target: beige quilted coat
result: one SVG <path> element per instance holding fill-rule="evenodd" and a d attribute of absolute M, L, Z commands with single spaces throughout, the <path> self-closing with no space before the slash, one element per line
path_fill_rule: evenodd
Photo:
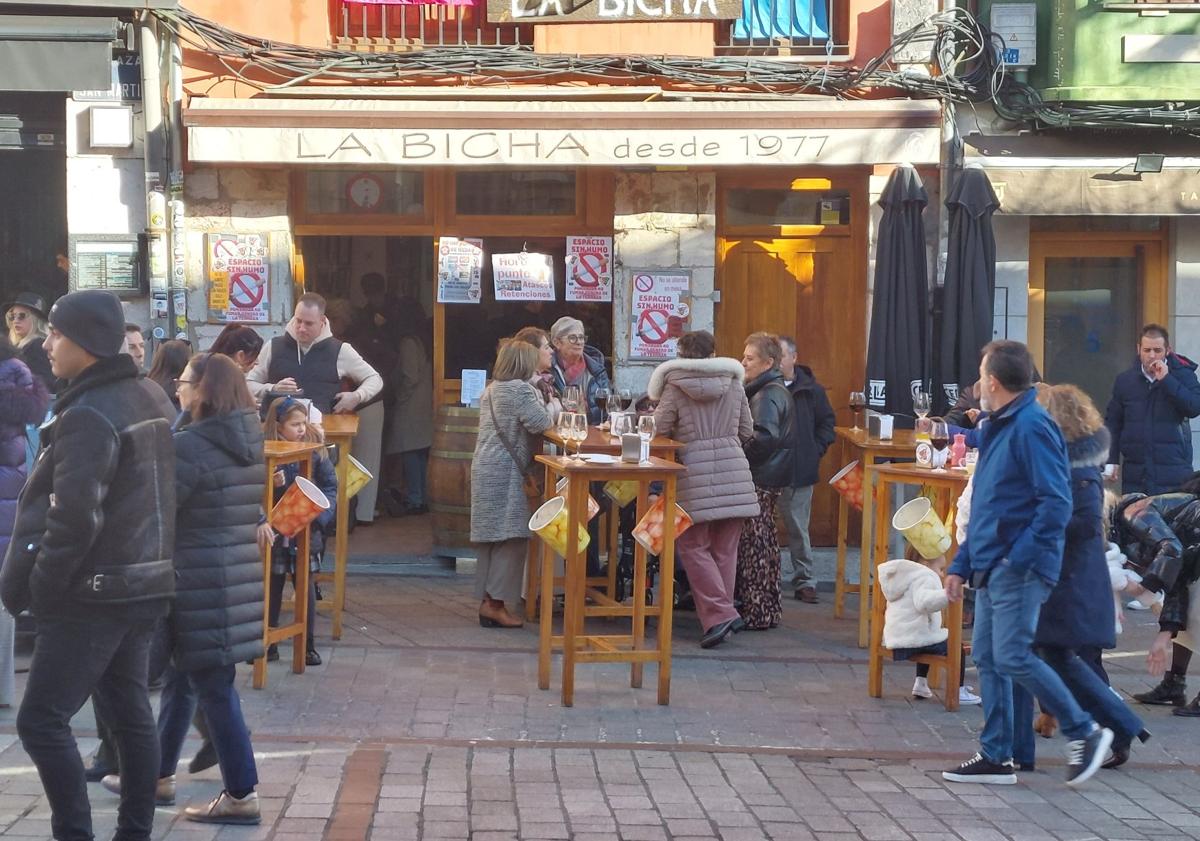
<path fill-rule="evenodd" d="M 685 443 L 679 459 L 688 469 L 679 482 L 679 503 L 696 522 L 758 516 L 760 510 L 749 466 L 741 444 L 752 435 L 753 422 L 743 386 L 744 371 L 738 361 L 726 358 L 676 359 L 660 365 L 653 374 L 648 389 L 649 398 L 659 401 L 655 414 L 658 433 Z"/>

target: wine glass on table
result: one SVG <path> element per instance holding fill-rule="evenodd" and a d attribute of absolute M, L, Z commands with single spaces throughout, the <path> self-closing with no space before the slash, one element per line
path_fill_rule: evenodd
<path fill-rule="evenodd" d="M 607 411 L 611 392 L 609 388 L 602 386 L 596 390 L 596 397 L 597 405 L 601 410 L 601 416 L 600 421 L 602 425 L 607 418 L 611 420 L 611 412 Z"/>
<path fill-rule="evenodd" d="M 633 402 L 632 391 L 627 388 L 621 388 L 618 392 L 622 411 L 628 411 Z"/>
<path fill-rule="evenodd" d="M 866 400 L 865 393 L 861 391 L 852 391 L 850 395 L 849 405 L 853 414 L 853 422 L 852 431 L 856 432 L 860 430 L 858 423 L 859 419 L 859 413 L 863 411 L 866 407 Z"/>
<path fill-rule="evenodd" d="M 948 425 L 942 418 L 933 418 L 930 423 L 930 443 L 934 450 L 934 458 L 935 472 L 945 472 L 944 466 L 950 441 Z"/>
<path fill-rule="evenodd" d="M 576 442 L 576 460 L 582 462 L 581 446 L 588 436 L 588 417 L 586 413 L 573 413 L 572 430 L 572 436 Z"/>
<path fill-rule="evenodd" d="M 558 416 L 556 423 L 556 431 L 559 438 L 563 441 L 564 455 L 569 458 L 570 457 L 569 448 L 571 440 L 573 440 L 573 419 L 574 415 L 570 412 L 563 410 Z"/>
<path fill-rule="evenodd" d="M 638 420 L 638 434 L 642 441 L 648 446 L 655 436 L 656 432 L 656 422 L 654 416 L 648 414 L 641 416 Z"/>
<path fill-rule="evenodd" d="M 573 413 L 577 411 L 581 408 L 582 396 L 582 391 L 579 385 L 570 385 L 565 388 L 562 401 L 563 407 L 568 413 Z"/>
<path fill-rule="evenodd" d="M 931 395 L 922 388 L 914 392 L 912 399 L 914 412 L 917 417 L 914 428 L 916 439 L 930 439 L 930 421 L 926 418 L 931 410 Z"/>

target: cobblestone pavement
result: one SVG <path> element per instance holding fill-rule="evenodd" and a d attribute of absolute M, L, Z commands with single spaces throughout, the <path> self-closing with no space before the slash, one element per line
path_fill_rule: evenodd
<path fill-rule="evenodd" d="M 1160 708 L 1139 708 L 1155 737 L 1123 771 L 1102 772 L 1078 792 L 1062 784 L 1061 739 L 1039 742 L 1039 768 L 1014 787 L 967 787 L 944 783 L 937 772 L 974 752 L 981 717 L 978 707 L 947 714 L 938 702 L 910 699 L 911 666 L 888 665 L 883 700 L 866 697 L 866 654 L 855 646 L 853 619 L 833 620 L 829 595 L 816 607 L 788 601 L 781 629 L 740 635 L 716 650 L 702 651 L 694 614 L 677 613 L 671 705 L 656 706 L 652 668 L 643 690 L 629 689 L 627 666 L 583 665 L 577 671 L 576 706 L 563 709 L 556 693 L 536 689 L 535 630 L 497 631 L 478 627 L 469 575 L 427 570 L 425 575 L 359 575 L 351 579 L 347 632 L 340 643 L 329 643 L 327 618 L 318 621 L 318 643 L 326 664 L 297 677 L 281 662 L 272 664 L 267 690 L 254 691 L 242 666 L 239 687 L 258 753 L 264 821 L 260 828 L 208 827 L 177 821 L 174 809 L 160 809 L 155 838 L 302 841 L 312 839 L 630 839 L 846 839 L 938 841 L 1008 839 L 1200 839 L 1200 721 L 1177 718 Z M 16 838 L 50 838 L 48 815 L 39 780 L 16 739 L 13 710 L 0 710 L 0 835 Z M 1133 693 L 1151 684 L 1141 664 L 1152 629 L 1140 613 L 1107 664 L 1118 689 Z M 195 776 L 179 775 L 179 803 L 202 802 L 220 790 L 216 769 Z M 91 786 L 98 838 L 109 838 L 115 819 L 116 797 Z M 96 746 L 86 709 L 76 722 L 82 751 Z"/>

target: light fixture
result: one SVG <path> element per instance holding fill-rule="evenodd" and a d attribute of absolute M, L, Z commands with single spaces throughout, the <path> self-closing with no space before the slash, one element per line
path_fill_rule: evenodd
<path fill-rule="evenodd" d="M 90 121 L 90 147 L 95 148 L 131 148 L 134 142 L 133 129 L 133 109 L 128 106 L 93 106 L 88 109 Z"/>
<path fill-rule="evenodd" d="M 1155 154 L 1146 153 L 1137 155 L 1134 166 L 1134 173 L 1138 174 L 1145 173 L 1159 173 L 1162 171 L 1165 158 L 1164 154 Z"/>

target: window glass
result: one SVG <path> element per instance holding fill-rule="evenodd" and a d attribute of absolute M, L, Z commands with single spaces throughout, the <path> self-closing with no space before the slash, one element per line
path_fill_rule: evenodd
<path fill-rule="evenodd" d="M 415 216 L 423 216 L 425 212 L 424 199 L 424 174 L 417 170 L 372 170 L 314 169 L 307 173 L 306 211 L 310 214 L 369 214 Z"/>
<path fill-rule="evenodd" d="M 460 216 L 572 216 L 576 214 L 576 175 L 574 170 L 464 170 L 456 173 L 456 213 Z"/>
<path fill-rule="evenodd" d="M 834 190 L 829 191 L 744 188 L 737 188 L 726 191 L 725 208 L 725 224 L 732 226 L 838 225 L 847 225 L 850 221 L 850 199 L 848 191 Z"/>

